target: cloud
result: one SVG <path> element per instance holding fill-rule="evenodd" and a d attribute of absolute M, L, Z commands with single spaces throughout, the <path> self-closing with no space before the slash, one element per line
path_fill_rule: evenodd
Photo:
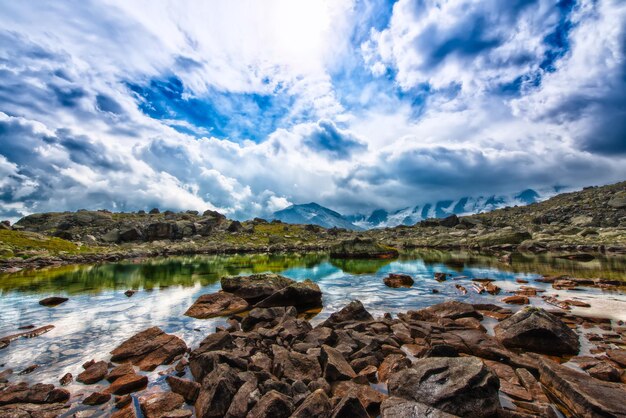
<path fill-rule="evenodd" d="M 367 148 L 367 145 L 350 133 L 340 131 L 332 121 L 324 120 L 320 120 L 308 133 L 303 142 L 310 150 L 328 155 L 331 159 L 345 159 L 350 157 L 352 153 L 364 152 Z"/>

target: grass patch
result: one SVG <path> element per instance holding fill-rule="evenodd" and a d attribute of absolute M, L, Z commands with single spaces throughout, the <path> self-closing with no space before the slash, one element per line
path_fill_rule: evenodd
<path fill-rule="evenodd" d="M 47 251 L 51 253 L 58 253 L 62 252 L 73 253 L 77 253 L 82 250 L 74 243 L 55 237 L 48 237 L 34 233 L 9 230 L 0 230 L 0 245 L 8 248 L 14 251 L 31 250 Z"/>

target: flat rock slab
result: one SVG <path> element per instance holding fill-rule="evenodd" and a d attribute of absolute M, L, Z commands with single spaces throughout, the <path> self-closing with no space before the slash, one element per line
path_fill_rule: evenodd
<path fill-rule="evenodd" d="M 93 363 L 77 376 L 76 381 L 86 384 L 93 384 L 105 378 L 108 373 L 108 363 L 104 361 L 98 361 L 100 362 Z"/>
<path fill-rule="evenodd" d="M 556 316 L 551 314 L 543 309 L 534 307 L 526 307 L 513 315 L 497 324 L 494 329 L 495 336 L 503 345 L 509 348 L 518 348 L 534 352 L 554 355 L 577 354 L 580 346 L 578 335 Z"/>
<path fill-rule="evenodd" d="M 536 356 L 539 364 L 540 380 L 546 389 L 559 400 L 576 416 L 626 417 L 626 385 L 598 380 L 588 375 L 539 356 Z"/>
<path fill-rule="evenodd" d="M 248 276 L 234 276 L 222 277 L 221 282 L 222 290 L 233 294 L 244 299 L 250 303 L 256 303 L 270 296 L 279 290 L 297 282 L 283 276 L 276 274 L 255 274 Z"/>
<path fill-rule="evenodd" d="M 249 306 L 247 301 L 231 293 L 225 292 L 218 292 L 211 294 L 201 295 L 184 314 L 184 315 L 199 319 L 213 318 L 214 317 L 231 315 L 245 311 Z"/>
<path fill-rule="evenodd" d="M 135 335 L 124 342 L 112 351 L 111 361 L 118 363 L 125 362 L 129 362 L 137 366 L 144 371 L 149 371 L 154 370 L 157 366 L 171 363 L 179 356 L 185 353 L 187 346 L 183 340 L 174 335 L 167 334 L 157 327 L 151 327 Z"/>

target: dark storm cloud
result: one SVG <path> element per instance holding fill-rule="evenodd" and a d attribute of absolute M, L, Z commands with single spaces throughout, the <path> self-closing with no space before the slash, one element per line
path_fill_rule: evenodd
<path fill-rule="evenodd" d="M 322 120 L 314 127 L 312 132 L 308 136 L 303 139 L 303 143 L 311 150 L 324 154 L 334 159 L 347 159 L 354 153 L 365 151 L 368 147 L 352 135 L 348 133 L 342 132 L 337 128 L 335 124 L 330 121 Z"/>

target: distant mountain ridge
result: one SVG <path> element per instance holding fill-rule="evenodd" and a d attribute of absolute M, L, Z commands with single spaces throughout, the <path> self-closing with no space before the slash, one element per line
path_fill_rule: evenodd
<path fill-rule="evenodd" d="M 472 197 L 464 197 L 454 200 L 449 199 L 401 209 L 394 211 L 387 211 L 383 209 L 377 209 L 368 215 L 358 214 L 344 215 L 313 202 L 308 204 L 294 205 L 280 211 L 274 212 L 272 218 L 288 223 L 307 224 L 314 224 L 328 228 L 335 227 L 356 230 L 390 227 L 401 225 L 412 225 L 428 218 L 443 218 L 453 214 L 461 216 L 491 211 L 507 206 L 522 206 L 542 201 L 556 194 L 557 190 L 552 189 L 541 192 L 531 189 L 526 189 L 516 194 L 506 195 L 496 195 Z"/>

